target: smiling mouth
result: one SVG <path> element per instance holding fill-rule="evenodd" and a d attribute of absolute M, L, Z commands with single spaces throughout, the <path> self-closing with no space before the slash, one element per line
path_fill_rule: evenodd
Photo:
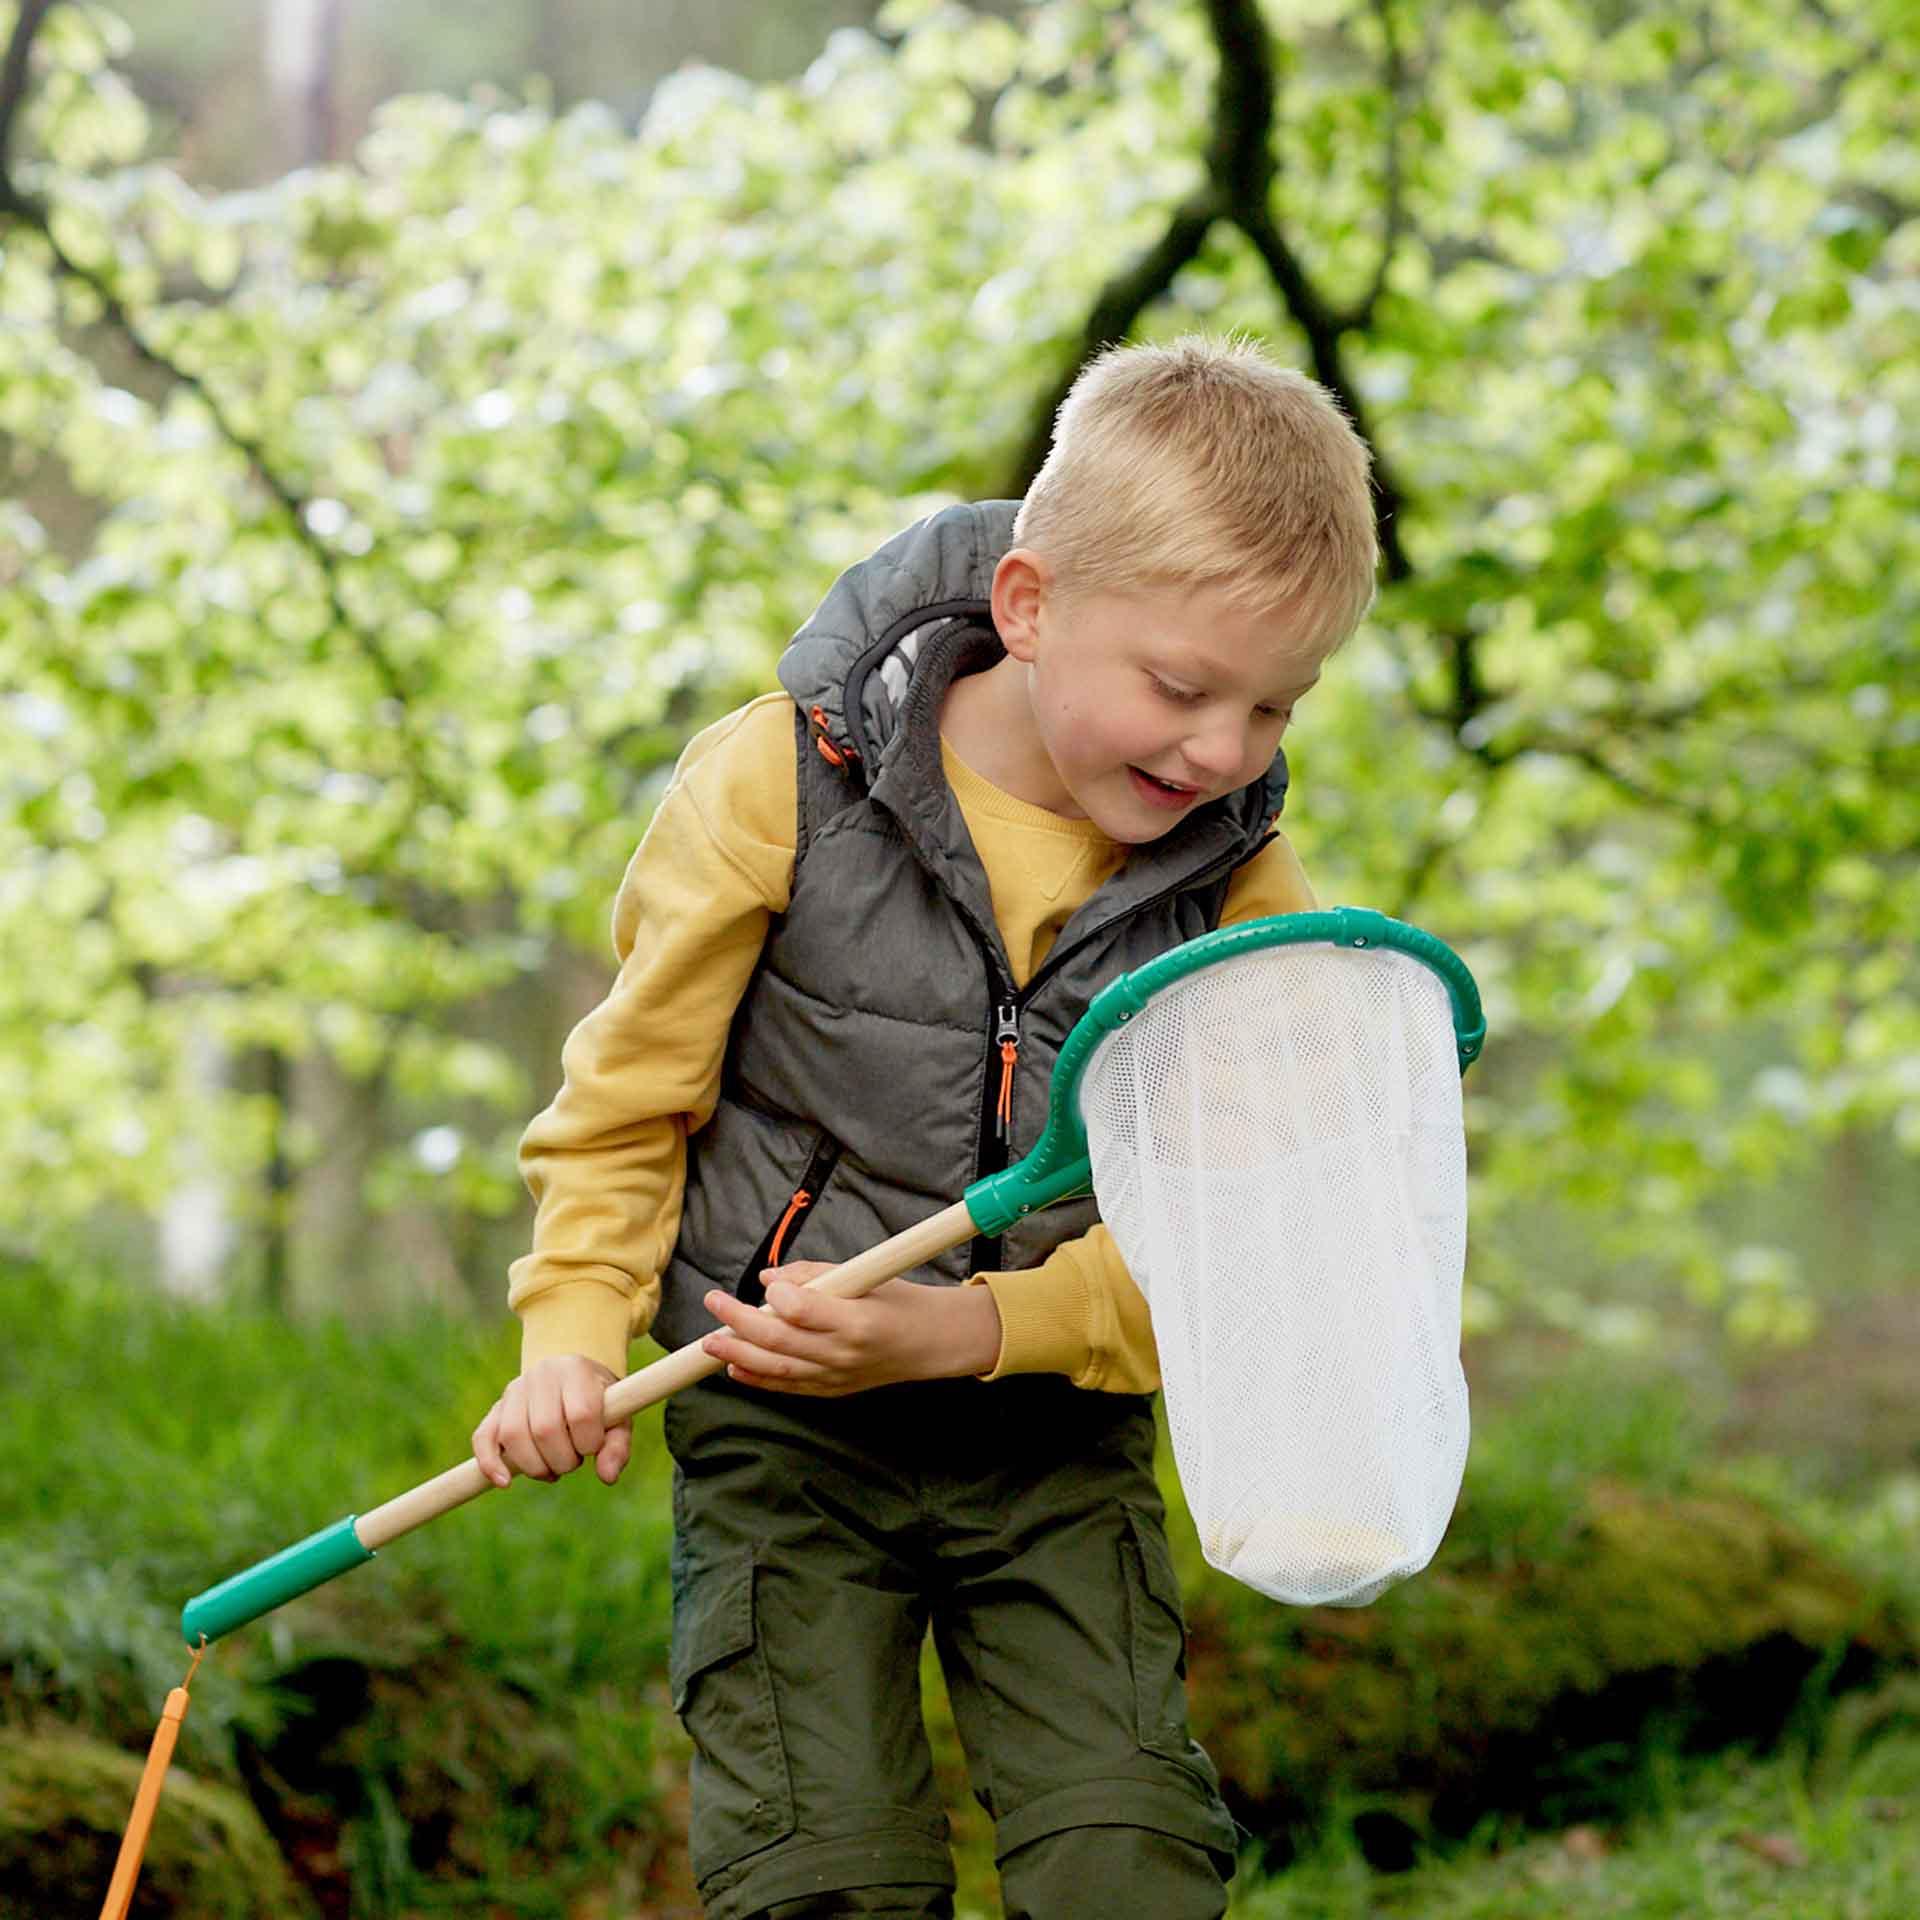
<path fill-rule="evenodd" d="M 1198 797 L 1200 790 L 1194 787 L 1168 781 L 1155 776 L 1136 766 L 1130 766 L 1129 770 L 1135 778 L 1152 792 L 1169 800 L 1190 800 Z"/>

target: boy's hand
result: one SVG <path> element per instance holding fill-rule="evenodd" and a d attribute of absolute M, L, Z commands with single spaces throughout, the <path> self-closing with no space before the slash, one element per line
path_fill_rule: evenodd
<path fill-rule="evenodd" d="M 554 1480 L 578 1467 L 587 1455 L 595 1458 L 598 1477 L 609 1486 L 619 1478 L 632 1452 L 630 1425 L 604 1426 L 601 1412 L 606 1389 L 619 1377 L 604 1365 L 578 1354 L 543 1359 L 510 1383 L 471 1436 L 474 1456 L 493 1483 L 504 1488 L 514 1472 L 539 1480 Z"/>
<path fill-rule="evenodd" d="M 854 1300 L 811 1292 L 805 1283 L 832 1269 L 827 1262 L 798 1261 L 764 1272 L 765 1308 L 746 1305 L 722 1291 L 710 1291 L 703 1302 L 725 1326 L 703 1339 L 704 1350 L 728 1362 L 728 1376 L 742 1385 L 830 1398 L 904 1380 L 967 1376 L 989 1372 L 998 1363 L 1001 1335 L 998 1311 L 986 1287 L 943 1287 L 895 1279 Z"/>

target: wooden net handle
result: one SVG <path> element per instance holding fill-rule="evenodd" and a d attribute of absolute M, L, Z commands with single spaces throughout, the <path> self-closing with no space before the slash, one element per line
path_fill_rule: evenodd
<path fill-rule="evenodd" d="M 910 1271 L 973 1236 L 977 1228 L 964 1200 L 822 1274 L 809 1284 L 815 1290 L 841 1298 L 856 1298 Z M 352 1529 L 369 1554 L 496 1487 L 472 1458 L 355 1519 Z M 721 1370 L 724 1364 L 696 1341 L 608 1386 L 603 1403 L 603 1420 L 611 1426 L 631 1419 L 636 1413 Z"/>

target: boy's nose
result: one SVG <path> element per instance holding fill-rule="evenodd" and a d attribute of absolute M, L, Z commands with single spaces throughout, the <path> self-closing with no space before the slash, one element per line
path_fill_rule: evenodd
<path fill-rule="evenodd" d="M 1245 759 L 1246 740 L 1243 730 L 1230 724 L 1218 724 L 1194 730 L 1183 743 L 1183 755 L 1199 780 L 1211 783 L 1236 773 Z"/>

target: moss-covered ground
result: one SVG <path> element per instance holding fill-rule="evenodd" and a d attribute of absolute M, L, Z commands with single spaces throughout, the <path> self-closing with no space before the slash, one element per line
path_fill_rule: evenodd
<path fill-rule="evenodd" d="M 1920 1906 L 1920 1703 L 1909 1679 L 1904 1708 L 1898 1688 L 1862 1696 L 1862 1704 L 1894 1722 L 1860 1743 L 1841 1736 L 1812 1750 L 1798 1742 L 1764 1759 L 1744 1751 L 1690 1763 L 1671 1753 L 1651 1753 L 1634 1810 L 1607 1822 L 1581 1822 L 1543 1835 L 1493 1822 L 1463 1846 L 1392 1875 L 1374 1871 L 1349 1836 L 1337 1836 L 1277 1876 L 1243 1873 L 1232 1908 L 1233 1920 L 1636 1920 L 1910 1920 Z"/>

